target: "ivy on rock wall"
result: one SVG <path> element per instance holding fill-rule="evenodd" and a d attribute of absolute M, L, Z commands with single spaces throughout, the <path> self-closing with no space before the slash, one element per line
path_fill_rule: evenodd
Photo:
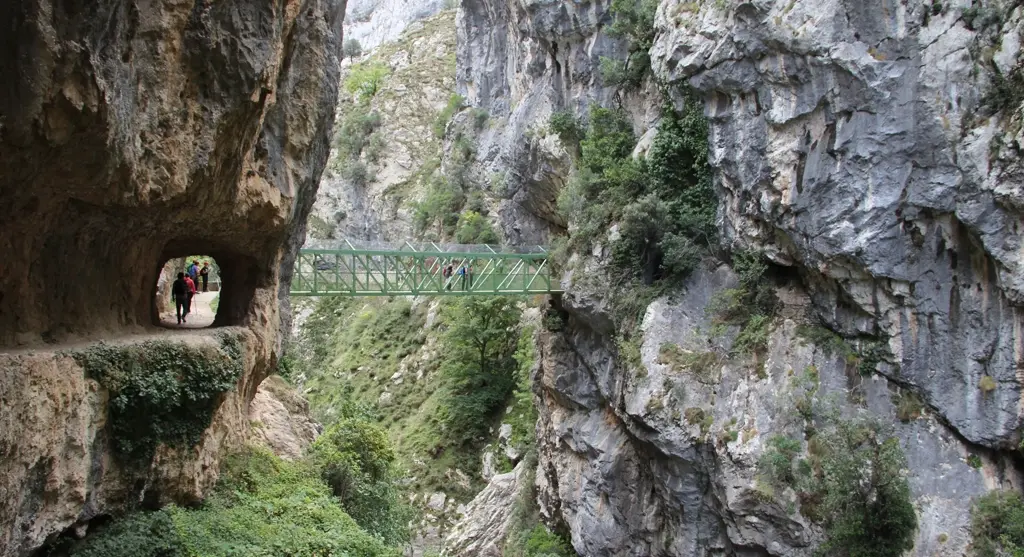
<path fill-rule="evenodd" d="M 117 453 L 131 462 L 147 464 L 160 444 L 184 449 L 196 445 L 209 425 L 222 394 L 232 389 L 243 372 L 242 343 L 236 334 L 220 333 L 220 346 L 178 341 L 149 341 L 137 344 L 111 345 L 101 344 L 71 354 L 88 376 L 96 380 L 110 392 L 109 411 L 112 440 Z"/>

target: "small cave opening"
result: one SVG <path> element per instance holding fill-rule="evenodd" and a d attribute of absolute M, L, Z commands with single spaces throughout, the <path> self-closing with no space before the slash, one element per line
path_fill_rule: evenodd
<path fill-rule="evenodd" d="M 203 255 L 185 255 L 166 251 L 161 259 L 162 263 L 158 271 L 153 294 L 153 323 L 162 327 L 176 329 L 195 329 L 244 325 L 256 290 L 256 264 L 254 258 L 212 250 L 187 252 Z"/>

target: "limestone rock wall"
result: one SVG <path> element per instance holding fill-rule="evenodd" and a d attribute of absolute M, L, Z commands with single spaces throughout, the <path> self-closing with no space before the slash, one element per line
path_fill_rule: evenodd
<path fill-rule="evenodd" d="M 817 368 L 822 390 L 841 399 L 844 414 L 867 413 L 891 424 L 908 458 L 909 478 L 919 522 L 914 555 L 962 555 L 970 540 L 965 527 L 971 498 L 995 487 L 1018 486 L 1022 349 L 1020 304 L 1021 102 L 995 104 L 989 96 L 997 76 L 1020 72 L 1021 7 L 1015 2 L 859 4 L 813 0 L 698 3 L 664 0 L 658 6 L 656 41 L 651 52 L 654 78 L 674 100 L 690 87 L 703 98 L 710 125 L 711 163 L 716 172 L 720 229 L 726 245 L 764 252 L 793 276 L 784 316 L 775 323 L 763 379 L 741 365 L 727 365 L 713 388 L 673 374 L 656 357 L 662 342 L 694 347 L 709 296 L 734 281 L 725 267 L 700 273 L 670 302 L 662 299 L 648 308 L 641 352 L 645 377 L 634 376 L 616 357 L 614 329 L 603 290 L 582 288 L 566 276 L 568 328 L 540 343 L 544 360 L 536 391 L 540 405 L 538 486 L 545 515 L 569 527 L 576 549 L 586 555 L 810 555 L 822 532 L 800 516 L 761 504 L 751 495 L 757 461 L 771 435 L 789 432 L 789 369 Z M 459 14 L 459 84 L 471 103 L 507 120 L 484 140 L 478 160 L 490 172 L 508 172 L 510 188 L 502 225 L 512 242 L 541 237 L 562 227 L 549 203 L 569 173 L 569 162 L 544 129 L 550 112 L 564 107 L 582 113 L 590 100 L 623 106 L 632 115 L 638 137 L 651 133 L 662 97 L 651 84 L 627 94 L 603 88 L 596 71 L 599 56 L 621 57 L 623 45 L 605 35 L 609 2 L 463 0 Z M 881 338 L 893 356 L 870 380 L 851 378 L 845 364 L 796 334 L 796 324 L 810 317 L 846 335 Z M 922 397 L 926 417 L 905 423 L 896 420 L 894 403 L 904 390 Z M 705 436 L 675 415 L 699 405 L 716 423 Z M 735 417 L 746 436 L 723 442 L 719 428 Z M 600 251 L 584 264 L 584 273 L 600 275 Z M 980 471 L 965 464 L 969 454 L 981 456 Z M 997 386 L 992 391 L 980 387 L 986 376 Z"/>
<path fill-rule="evenodd" d="M 246 437 L 248 406 L 259 384 L 276 366 L 293 256 L 305 238 L 305 224 L 327 156 L 337 90 L 344 0 L 309 0 L 230 2 L 162 0 L 153 2 L 17 0 L 0 5 L 6 39 L 0 47 L 0 156 L 0 280 L 0 396 L 4 401 L 0 470 L 7 501 L 21 501 L 0 513 L 0 535 L 5 555 L 24 555 L 65 529 L 144 500 L 195 501 L 215 481 L 220 455 Z M 88 346 L 91 341 L 130 342 L 173 334 L 158 328 L 157 279 L 165 260 L 194 253 L 211 254 L 221 266 L 224 289 L 216 325 L 237 327 L 246 340 L 245 371 L 234 392 L 223 400 L 201 444 L 192 451 L 160 452 L 143 477 L 128 476 L 112 464 L 105 427 L 106 393 L 66 356 L 64 348 Z M 202 343 L 205 332 L 181 336 Z"/>
<path fill-rule="evenodd" d="M 364 51 L 372 50 L 399 37 L 411 24 L 435 15 L 444 9 L 447 3 L 443 0 L 350 0 L 348 5 L 344 30 L 346 39 L 354 39 L 359 41 Z"/>

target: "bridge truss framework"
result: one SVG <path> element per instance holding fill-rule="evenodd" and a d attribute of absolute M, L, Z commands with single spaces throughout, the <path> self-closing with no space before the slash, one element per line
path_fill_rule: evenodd
<path fill-rule="evenodd" d="M 541 246 L 519 247 L 514 248 L 485 245 L 462 245 L 406 242 L 399 244 L 345 241 L 331 245 L 322 244 L 300 250 L 295 263 L 290 292 L 295 296 L 409 296 L 421 295 L 442 296 L 538 294 L 561 293 L 561 287 L 550 267 L 548 250 Z M 445 277 L 443 271 L 449 264 L 453 271 L 451 277 Z M 466 275 L 459 274 L 460 267 L 466 269 Z"/>

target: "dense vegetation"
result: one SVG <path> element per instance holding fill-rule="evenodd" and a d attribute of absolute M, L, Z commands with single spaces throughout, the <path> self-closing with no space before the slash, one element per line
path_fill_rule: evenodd
<path fill-rule="evenodd" d="M 67 542 L 52 553 L 83 557 L 214 557 L 243 555 L 252 557 L 309 556 L 332 557 L 398 557 L 402 552 L 363 530 L 343 509 L 341 502 L 321 479 L 324 467 L 306 462 L 289 463 L 261 450 L 253 450 L 226 460 L 220 483 L 201 507 L 190 509 L 170 506 L 158 511 L 139 511 L 99 528 L 82 543 Z"/>
<path fill-rule="evenodd" d="M 220 333 L 220 345 L 169 341 L 149 341 L 138 344 L 112 345 L 100 344 L 72 355 L 89 377 L 96 380 L 110 392 L 109 413 L 111 436 L 117 453 L 132 463 L 144 465 L 151 460 L 157 447 L 162 444 L 180 448 L 188 448 L 196 445 L 209 425 L 222 394 L 232 389 L 243 371 L 241 341 L 234 333 Z"/>
<path fill-rule="evenodd" d="M 603 80 L 610 85 L 617 85 L 627 88 L 635 88 L 639 86 L 650 69 L 649 51 L 653 45 L 656 30 L 654 20 L 658 4 L 658 0 L 613 0 L 610 10 L 614 20 L 608 30 L 609 35 L 620 38 L 626 43 L 627 51 L 625 59 L 600 57 L 600 69 Z"/>
<path fill-rule="evenodd" d="M 315 416 L 326 425 L 338 423 L 356 411 L 384 427 L 394 448 L 395 466 L 410 477 L 409 486 L 412 490 L 442 491 L 464 500 L 479 489 L 475 479 L 468 486 L 450 480 L 455 468 L 473 477 L 480 466 L 479 452 L 509 400 L 517 400 L 515 418 L 536 421 L 526 381 L 522 379 L 524 394 L 513 396 L 519 378 L 517 358 L 533 358 L 517 355 L 519 336 L 518 323 L 521 311 L 515 300 L 502 298 L 459 298 L 440 301 L 436 329 L 426 327 L 427 303 L 415 307 L 407 300 L 367 301 L 321 299 L 301 330 L 295 379 L 305 386 Z M 406 358 L 417 353 L 432 336 L 428 359 Z"/>
<path fill-rule="evenodd" d="M 972 507 L 971 530 L 974 551 L 978 557 L 993 557 L 1002 556 L 1019 557 L 1024 556 L 1024 499 L 1020 493 L 1013 491 L 993 491 L 979 498 Z"/>
<path fill-rule="evenodd" d="M 647 158 L 632 158 L 632 152 L 637 140 L 623 111 L 591 107 L 587 130 L 581 141 L 577 173 L 559 196 L 559 207 L 572 225 L 569 248 L 578 252 L 586 252 L 593 243 L 602 241 L 612 223 L 619 223 L 619 237 L 611 243 L 613 268 L 623 280 L 641 279 L 648 286 L 657 280 L 682 278 L 695 267 L 701 256 L 715 241 L 715 219 L 716 203 L 712 186 L 712 174 L 707 162 L 707 125 L 700 104 L 691 99 L 679 113 L 668 108 Z M 571 123 L 559 122 L 559 134 L 571 138 L 575 134 Z"/>
<path fill-rule="evenodd" d="M 818 421 L 821 429 L 813 433 L 807 442 L 809 457 L 801 458 L 803 444 L 800 440 L 783 436 L 772 436 L 759 464 L 759 489 L 769 502 L 782 490 L 794 489 L 800 503 L 800 513 L 824 525 L 827 538 L 817 551 L 822 555 L 844 554 L 853 557 L 897 557 L 912 548 L 917 524 L 915 510 L 911 501 L 909 485 L 904 475 L 906 460 L 898 441 L 876 422 L 864 419 L 847 420 L 831 416 Z"/>
<path fill-rule="evenodd" d="M 442 351 L 446 355 L 440 369 L 445 382 L 445 401 L 441 408 L 441 417 L 445 425 L 444 434 L 449 443 L 457 447 L 478 442 L 487 434 L 495 419 L 504 408 L 515 386 L 515 371 L 517 367 L 514 357 L 517 347 L 520 310 L 512 299 L 499 297 L 466 297 L 444 306 L 444 318 L 447 327 L 441 338 Z"/>

